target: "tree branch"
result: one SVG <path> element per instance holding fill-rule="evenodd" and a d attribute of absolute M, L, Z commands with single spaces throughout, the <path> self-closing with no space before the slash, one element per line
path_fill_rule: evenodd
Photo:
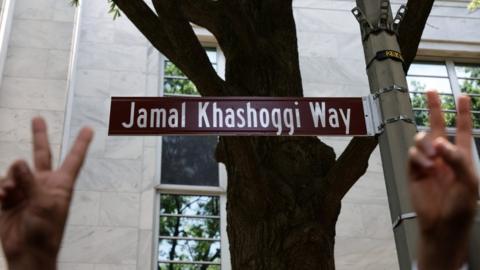
<path fill-rule="evenodd" d="M 143 0 L 112 0 L 125 14 L 151 43 L 155 47 L 171 61 L 184 72 L 187 77 L 196 85 L 200 93 L 205 96 L 217 95 L 218 96 L 223 95 L 224 82 L 217 74 L 210 63 L 206 54 L 203 48 L 195 35 L 191 26 L 187 20 L 181 16 L 180 12 L 170 12 L 176 8 L 176 4 L 171 4 L 157 16 Z"/>
<path fill-rule="evenodd" d="M 201 0 L 177 0 L 180 9 L 183 14 L 187 20 L 210 31 L 217 39 L 221 38 L 224 31 L 222 29 L 226 28 L 227 26 L 224 20 L 223 13 L 221 7 L 221 1 Z"/>
<path fill-rule="evenodd" d="M 372 152 L 376 147 L 378 143 L 377 139 L 374 137 L 354 137 L 334 165 L 327 175 L 324 181 L 329 186 L 327 193 L 328 201 L 339 202 L 357 181 L 366 171 L 368 167 L 368 161 Z"/>
<path fill-rule="evenodd" d="M 404 19 L 401 24 L 399 30 L 399 43 L 402 54 L 406 64 L 407 70 L 414 59 L 417 53 L 422 34 L 424 30 L 427 20 L 433 6 L 434 0 L 409 0 L 407 4 L 408 9 Z"/>

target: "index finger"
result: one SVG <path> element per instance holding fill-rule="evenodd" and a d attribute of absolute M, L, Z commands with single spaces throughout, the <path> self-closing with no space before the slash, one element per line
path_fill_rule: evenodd
<path fill-rule="evenodd" d="M 456 138 L 455 140 L 456 144 L 459 148 L 464 150 L 470 157 L 472 150 L 472 121 L 470 109 L 471 104 L 470 103 L 470 98 L 467 96 L 462 96 L 458 99 L 457 110 L 457 120 L 456 118 L 457 126 Z"/>
<path fill-rule="evenodd" d="M 85 159 L 88 147 L 93 137 L 93 130 L 89 128 L 83 128 L 80 132 L 75 141 L 69 153 L 60 168 L 61 171 L 63 171 L 69 175 L 75 180 L 78 175 L 81 168 Z"/>
<path fill-rule="evenodd" d="M 443 113 L 441 108 L 441 104 L 439 96 L 437 92 L 433 90 L 429 90 L 427 93 L 427 98 L 428 108 L 430 112 L 429 116 L 430 120 L 431 133 L 432 139 L 439 137 L 445 137 L 445 123 Z"/>

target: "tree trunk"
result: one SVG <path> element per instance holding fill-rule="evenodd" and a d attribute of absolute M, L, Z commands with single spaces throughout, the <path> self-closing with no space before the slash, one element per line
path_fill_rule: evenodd
<path fill-rule="evenodd" d="M 336 222 L 340 209 L 340 202 L 327 202 L 321 192 L 312 192 L 317 182 L 321 182 L 334 157 L 332 149 L 314 138 L 222 138 L 221 145 L 225 152 L 228 175 L 228 202 L 227 207 L 228 231 L 232 261 L 232 269 L 269 269 L 274 270 L 291 269 L 334 269 L 334 259 L 333 254 Z"/>
<path fill-rule="evenodd" d="M 228 174 L 227 230 L 229 235 L 232 269 L 237 270 L 253 269 L 258 270 L 334 269 L 334 256 L 335 226 L 340 209 L 340 201 L 326 201 L 326 197 L 318 187 L 335 161 L 334 150 L 316 138 L 302 137 L 243 137 L 239 138 L 225 137 L 221 139 L 216 157 L 226 165 Z M 237 39 L 228 36 L 219 41 L 226 57 L 226 82 L 231 88 L 243 90 L 243 95 L 268 96 L 303 96 L 298 56 L 296 32 L 291 4 L 277 3 L 268 7 L 277 6 L 276 10 L 265 10 L 261 7 L 251 6 L 256 11 L 247 13 L 258 16 L 246 16 L 240 33 L 246 33 Z M 266 15 L 265 11 L 276 13 Z"/>

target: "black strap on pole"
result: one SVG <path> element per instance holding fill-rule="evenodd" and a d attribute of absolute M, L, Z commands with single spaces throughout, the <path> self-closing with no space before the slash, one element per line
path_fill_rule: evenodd
<path fill-rule="evenodd" d="M 388 59 L 392 59 L 392 60 L 401 62 L 405 70 L 405 65 L 403 57 L 401 53 L 397 51 L 391 50 L 384 50 L 377 52 L 375 56 L 367 63 L 367 70 L 375 60 L 380 61 L 382 61 Z"/>

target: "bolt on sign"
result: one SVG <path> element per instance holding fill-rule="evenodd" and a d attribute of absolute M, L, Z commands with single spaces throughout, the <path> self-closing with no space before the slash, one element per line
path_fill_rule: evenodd
<path fill-rule="evenodd" d="M 112 97 L 109 130 L 109 135 L 223 135 L 246 136 L 250 135 L 281 136 L 314 136 L 318 135 L 329 136 L 370 136 L 375 134 L 371 122 L 371 107 L 368 98 L 287 98 L 265 97 L 123 97 Z"/>

